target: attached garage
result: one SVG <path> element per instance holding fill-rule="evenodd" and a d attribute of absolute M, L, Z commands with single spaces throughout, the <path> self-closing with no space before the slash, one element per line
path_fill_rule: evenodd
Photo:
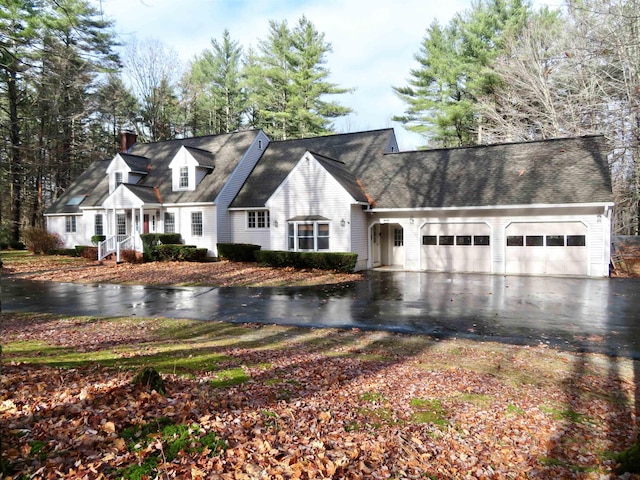
<path fill-rule="evenodd" d="M 588 228 L 583 222 L 536 223 L 516 222 L 508 225 L 505 232 L 506 236 L 505 268 L 507 274 L 574 275 L 588 275 L 588 252 L 587 248 Z"/>
<path fill-rule="evenodd" d="M 487 223 L 428 223 L 421 228 L 421 269 L 433 271 L 491 273 L 491 229 Z"/>

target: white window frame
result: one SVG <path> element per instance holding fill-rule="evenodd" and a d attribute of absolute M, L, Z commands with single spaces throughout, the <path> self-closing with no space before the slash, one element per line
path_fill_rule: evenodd
<path fill-rule="evenodd" d="M 188 166 L 184 166 L 179 168 L 178 175 L 178 188 L 181 189 L 188 189 L 189 187 L 189 175 L 190 175 Z"/>
<path fill-rule="evenodd" d="M 199 237 L 199 236 L 203 236 L 203 230 L 204 232 L 203 223 L 203 211 L 191 211 L 191 235 Z"/>
<path fill-rule="evenodd" d="M 313 251 L 315 252 L 330 251 L 330 247 L 331 229 L 329 221 L 300 221 L 298 222 L 288 222 L 287 229 L 287 246 L 289 251 Z M 311 249 L 307 248 L 300 248 L 300 239 L 312 239 L 313 246 Z M 300 235 L 300 226 L 312 226 L 312 235 Z M 325 242 L 326 238 L 326 248 L 320 248 L 320 244 Z M 324 231 L 321 231 L 321 226 L 326 226 L 326 236 Z"/>
<path fill-rule="evenodd" d="M 165 212 L 164 215 L 164 233 L 176 233 L 175 228 L 175 213 L 173 212 Z"/>
<path fill-rule="evenodd" d="M 127 234 L 127 219 L 126 214 L 122 214 L 118 213 L 120 214 L 116 214 L 116 235 L 119 236 L 126 236 Z"/>
<path fill-rule="evenodd" d="M 270 214 L 269 210 L 258 210 L 256 211 L 247 211 L 247 229 L 266 229 L 270 228 Z"/>
<path fill-rule="evenodd" d="M 94 234 L 97 235 L 103 236 L 104 234 L 104 215 L 100 213 L 97 213 L 94 218 Z"/>
<path fill-rule="evenodd" d="M 115 171 L 117 172 L 114 172 L 114 185 L 116 189 L 119 185 L 124 183 L 124 176 L 123 172 L 119 171 Z"/>
<path fill-rule="evenodd" d="M 77 233 L 77 220 L 75 215 L 70 215 L 65 217 L 65 233 Z"/>

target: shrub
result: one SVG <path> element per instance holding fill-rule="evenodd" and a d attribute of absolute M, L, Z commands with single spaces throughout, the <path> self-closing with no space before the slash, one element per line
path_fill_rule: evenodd
<path fill-rule="evenodd" d="M 123 261 L 134 264 L 138 263 L 142 263 L 143 260 L 136 250 L 132 249 L 124 249 L 120 251 L 120 257 Z"/>
<path fill-rule="evenodd" d="M 203 261 L 207 255 L 208 249 L 204 248 L 198 248 L 193 245 L 171 244 L 161 244 L 153 247 L 150 255 L 153 260 L 160 261 Z"/>
<path fill-rule="evenodd" d="M 28 250 L 36 254 L 48 254 L 61 246 L 63 242 L 60 237 L 56 234 L 48 232 L 45 228 L 35 228 L 26 229 L 23 233 L 23 240 Z"/>
<path fill-rule="evenodd" d="M 260 250 L 255 252 L 255 257 L 259 264 L 267 266 L 280 267 L 309 268 L 328 270 L 335 270 L 340 272 L 349 273 L 354 271 L 357 261 L 357 254 L 345 252 L 299 252 Z"/>
<path fill-rule="evenodd" d="M 98 247 L 94 246 L 77 245 L 75 248 L 77 255 L 83 258 L 91 260 L 96 260 L 98 253 Z"/>
<path fill-rule="evenodd" d="M 66 256 L 74 256 L 72 257 L 78 256 L 78 251 L 74 248 L 62 248 L 54 250 L 50 253 L 57 255 Z"/>
<path fill-rule="evenodd" d="M 235 262 L 255 262 L 255 257 L 254 252 L 261 249 L 260 245 L 234 243 L 218 243 L 217 245 L 219 258 Z"/>
<path fill-rule="evenodd" d="M 176 244 L 181 244 L 181 235 L 178 233 L 147 233 L 140 235 L 143 245 L 143 253 L 145 260 L 158 260 L 158 258 L 154 258 L 153 248 L 159 245 Z"/>
<path fill-rule="evenodd" d="M 91 240 L 92 244 L 97 246 L 99 243 L 107 239 L 105 235 L 93 235 L 91 238 Z"/>

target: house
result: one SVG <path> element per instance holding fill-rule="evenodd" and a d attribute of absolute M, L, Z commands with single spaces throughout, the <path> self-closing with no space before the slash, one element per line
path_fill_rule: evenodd
<path fill-rule="evenodd" d="M 134 143 L 130 136 L 123 136 L 123 149 L 111 160 L 94 163 L 46 212 L 48 229 L 61 235 L 67 247 L 90 243 L 92 235 L 105 235 L 101 256 L 122 247 L 141 249 L 139 232 L 180 232 L 185 243 L 207 248 L 210 256 L 217 256 L 217 242 L 252 243 L 273 250 L 346 251 L 358 253 L 357 270 L 388 266 L 404 270 L 517 274 L 608 276 L 610 254 L 612 195 L 605 140 L 601 135 L 461 148 L 400 152 L 392 129 L 378 130 L 274 142 L 259 130 L 145 144 Z"/>

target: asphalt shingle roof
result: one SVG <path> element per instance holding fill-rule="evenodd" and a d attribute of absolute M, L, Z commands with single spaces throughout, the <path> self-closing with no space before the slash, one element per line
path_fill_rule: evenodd
<path fill-rule="evenodd" d="M 127 153 L 120 153 L 124 161 L 135 171 L 148 172 L 135 187 L 157 188 L 163 203 L 194 202 L 213 202 L 226 182 L 238 163 L 258 134 L 258 130 L 250 130 L 228 134 L 181 139 L 150 143 L 138 143 L 132 146 Z M 52 205 L 46 212 L 50 214 L 79 212 L 81 207 L 101 205 L 108 195 L 109 185 L 106 170 L 112 160 L 104 160 L 93 163 Z M 172 191 L 172 172 L 168 166 L 183 144 L 199 162 L 215 169 L 205 177 L 194 191 Z M 68 200 L 77 195 L 87 195 L 86 199 L 78 206 L 66 206 Z M 152 203 L 157 203 L 155 192 Z M 136 191 L 142 195 L 147 195 L 141 191 Z"/>
<path fill-rule="evenodd" d="M 610 176 L 606 155 L 608 150 L 604 136 L 587 136 L 581 137 L 451 149 L 426 150 L 378 156 L 370 168 L 356 174 L 374 200 L 376 208 L 432 208 L 509 205 L 594 203 L 613 201 Z"/>
<path fill-rule="evenodd" d="M 240 208 L 263 207 L 268 199 L 283 181 L 297 163 L 307 151 L 342 162 L 355 178 L 359 178 L 357 172 L 364 171 L 370 163 L 387 149 L 394 134 L 392 129 L 385 129 L 371 131 L 292 140 L 270 142 L 267 147 L 262 157 L 232 203 L 231 208 Z"/>

